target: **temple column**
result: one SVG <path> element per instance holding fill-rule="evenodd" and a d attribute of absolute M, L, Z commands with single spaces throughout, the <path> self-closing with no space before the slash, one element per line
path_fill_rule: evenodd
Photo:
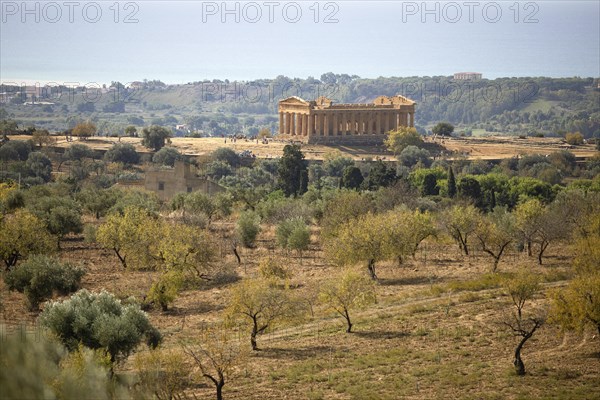
<path fill-rule="evenodd" d="M 395 116 L 395 129 L 399 129 L 397 128 L 401 126 L 401 115 L 399 111 Z"/>
<path fill-rule="evenodd" d="M 414 127 L 414 114 L 412 111 L 410 114 L 409 112 L 410 120 L 410 125 L 408 126 L 413 127 Z"/>
<path fill-rule="evenodd" d="M 315 114 L 310 113 L 308 117 L 308 136 L 312 136 L 314 134 L 315 130 Z"/>
<path fill-rule="evenodd" d="M 377 112 L 376 115 L 376 134 L 381 134 L 381 112 Z"/>
<path fill-rule="evenodd" d="M 302 136 L 307 136 L 308 128 L 308 115 L 306 114 L 302 114 Z"/>
<path fill-rule="evenodd" d="M 338 118 L 338 114 L 339 113 L 335 112 L 333 114 L 333 133 L 332 131 L 333 136 L 337 136 L 338 134 L 338 125 L 339 123 Z"/>
<path fill-rule="evenodd" d="M 288 112 L 286 112 L 285 115 L 285 131 L 284 131 L 287 135 L 291 134 L 290 125 L 291 127 L 291 114 Z"/>
<path fill-rule="evenodd" d="M 298 113 L 296 115 L 297 124 L 296 129 L 296 133 L 298 136 L 302 136 L 303 134 L 303 115 Z"/>
<path fill-rule="evenodd" d="M 279 134 L 283 134 L 284 132 L 284 113 L 280 111 L 279 114 Z"/>
<path fill-rule="evenodd" d="M 295 113 L 291 113 L 290 122 L 291 120 L 290 129 L 290 133 L 292 136 L 296 134 L 296 126 Z"/>
<path fill-rule="evenodd" d="M 359 134 L 362 135 L 365 133 L 365 128 L 366 116 L 364 112 L 361 112 L 359 118 Z"/>
<path fill-rule="evenodd" d="M 389 127 L 389 116 L 387 112 L 383 112 L 382 114 L 383 114 L 382 116 L 384 120 L 384 133 L 386 133 L 390 130 Z"/>
<path fill-rule="evenodd" d="M 317 122 L 316 123 L 316 135 L 321 136 L 323 135 L 323 114 L 317 114 L 316 117 Z"/>
<path fill-rule="evenodd" d="M 325 136 L 329 136 L 330 134 L 329 126 L 330 124 L 330 117 L 328 114 L 324 114 L 323 118 L 324 120 L 324 128 L 323 135 Z"/>

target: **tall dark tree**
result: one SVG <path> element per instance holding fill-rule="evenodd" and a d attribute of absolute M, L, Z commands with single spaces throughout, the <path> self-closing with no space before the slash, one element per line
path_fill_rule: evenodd
<path fill-rule="evenodd" d="M 437 184 L 437 178 L 435 174 L 433 173 L 429 173 L 424 176 L 422 191 L 423 196 L 431 196 L 438 195 L 439 193 L 439 188 Z"/>
<path fill-rule="evenodd" d="M 168 142 L 172 132 L 168 129 L 157 125 L 154 125 L 143 129 L 143 135 L 142 144 L 146 147 L 157 151 L 161 149 Z"/>
<path fill-rule="evenodd" d="M 454 126 L 451 124 L 447 122 L 441 122 L 434 126 L 435 127 L 431 130 L 435 135 L 446 136 L 451 136 L 454 130 Z"/>
<path fill-rule="evenodd" d="M 458 191 L 461 196 L 465 197 L 470 198 L 476 202 L 480 203 L 481 193 L 481 187 L 479 183 L 475 178 L 468 177 L 464 177 L 459 180 L 458 186 Z"/>
<path fill-rule="evenodd" d="M 448 188 L 447 193 L 450 198 L 454 198 L 456 194 L 457 190 L 456 182 L 453 170 L 451 166 L 449 166 L 448 169 Z"/>
<path fill-rule="evenodd" d="M 363 182 L 364 178 L 359 168 L 355 166 L 349 166 L 344 169 L 341 182 L 342 187 L 350 189 L 358 189 Z"/>
<path fill-rule="evenodd" d="M 372 165 L 369 175 L 367 185 L 368 190 L 376 190 L 380 187 L 386 187 L 392 185 L 396 180 L 396 173 L 394 168 L 388 168 L 383 161 L 379 160 Z"/>
<path fill-rule="evenodd" d="M 283 150 L 283 157 L 279 160 L 278 171 L 278 185 L 280 189 L 282 189 L 286 196 L 294 196 L 303 194 L 306 190 L 307 174 L 305 178 L 305 185 L 302 184 L 302 175 L 307 173 L 307 167 L 304 159 L 304 155 L 298 145 L 286 145 Z"/>

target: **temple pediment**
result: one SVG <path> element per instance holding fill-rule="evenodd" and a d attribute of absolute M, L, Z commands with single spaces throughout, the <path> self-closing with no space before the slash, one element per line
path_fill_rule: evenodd
<path fill-rule="evenodd" d="M 295 96 L 292 96 L 285 99 L 279 101 L 279 104 L 294 105 L 308 105 L 311 104 L 307 101 L 299 97 Z"/>

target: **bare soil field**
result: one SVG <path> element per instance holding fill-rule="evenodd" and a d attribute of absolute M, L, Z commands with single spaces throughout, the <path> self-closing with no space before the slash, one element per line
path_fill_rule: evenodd
<path fill-rule="evenodd" d="M 498 160 L 524 154 L 546 154 L 566 148 L 580 158 L 590 157 L 597 153 L 592 145 L 569 146 L 560 138 L 537 138 L 529 137 L 523 140 L 513 136 L 504 137 L 490 137 L 437 139 L 436 142 L 444 146 L 453 153 L 450 158 Z M 181 153 L 192 156 L 206 156 L 219 147 L 228 147 L 240 152 L 248 150 L 259 158 L 275 158 L 280 157 L 287 142 L 270 139 L 268 145 L 261 142 L 239 139 L 234 142 L 230 139 L 218 138 L 172 138 L 172 146 L 178 149 Z M 331 146 L 302 144 L 302 150 L 308 160 L 322 160 L 327 153 L 338 150 L 345 156 L 358 160 L 371 158 L 394 159 L 393 154 L 387 151 L 384 146 L 353 146 L 339 145 Z M 96 150 L 106 150 L 119 141 L 118 138 L 93 137 L 83 142 Z M 133 144 L 139 152 L 150 152 L 142 146 L 140 138 L 122 137 L 120 142 Z M 68 142 L 62 137 L 57 137 L 55 145 L 59 147 L 67 147 L 74 142 Z M 29 136 L 14 136 L 19 140 L 28 140 Z"/>
<path fill-rule="evenodd" d="M 600 399 L 600 338 L 591 330 L 581 334 L 563 333 L 555 326 L 548 324 L 542 327 L 524 347 L 523 356 L 528 374 L 517 378 L 512 367 L 512 356 L 517 340 L 502 323 L 509 317 L 513 307 L 509 297 L 494 282 L 482 279 L 491 269 L 491 260 L 485 254 L 475 251 L 469 256 L 462 256 L 451 242 L 424 242 L 414 259 L 407 260 L 404 264 L 382 263 L 378 265 L 377 305 L 353 313 L 355 333 L 345 333 L 343 320 L 316 304 L 313 315 L 300 324 L 279 326 L 257 339 L 261 350 L 250 354 L 245 362 L 237 367 L 224 388 L 225 399 L 532 399 Z M 190 282 L 169 311 L 149 310 L 150 320 L 164 335 L 166 348 L 179 348 L 182 340 L 197 338 L 204 324 L 221 319 L 233 283 L 209 284 Z M 228 246 L 221 246 L 221 263 L 235 269 L 240 278 L 256 276 L 258 261 L 264 257 L 279 257 L 293 272 L 291 287 L 309 298 L 322 279 L 335 270 L 325 262 L 318 241 L 319 230 L 313 230 L 311 249 L 302 258 L 275 248 L 274 229 L 265 227 L 257 248 L 241 250 L 242 263 L 238 265 Z M 157 275 L 153 272 L 124 270 L 112 252 L 84 242 L 80 235 L 65 239 L 59 257 L 86 265 L 89 271 L 82 282 L 84 287 L 93 290 L 105 289 L 123 298 L 131 296 L 141 299 Z M 549 246 L 545 265 L 539 266 L 524 254 L 511 252 L 501 261 L 499 272 L 515 271 L 518 266 L 526 265 L 542 277 L 545 291 L 525 306 L 525 312 L 548 307 L 547 291 L 566 284 L 571 275 L 569 251 L 565 244 Z M 19 322 L 33 324 L 37 315 L 26 309 L 23 295 L 7 291 L 4 285 L 1 290 L 4 306 L 1 319 L 10 327 Z M 183 398 L 214 399 L 214 385 L 195 376 Z M 215 222 L 211 229 L 217 240 L 224 239 L 231 234 L 232 223 Z M 241 329 L 240 344 L 249 348 L 248 326 Z M 131 370 L 135 355 L 117 369 L 123 373 Z"/>

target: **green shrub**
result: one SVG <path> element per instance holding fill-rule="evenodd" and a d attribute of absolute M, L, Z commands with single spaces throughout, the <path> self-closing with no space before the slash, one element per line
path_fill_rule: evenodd
<path fill-rule="evenodd" d="M 51 399 L 78 400 L 92 397 L 99 400 L 120 399 L 129 399 L 131 394 L 126 387 L 115 379 L 111 379 L 107 361 L 102 352 L 78 347 L 69 354 L 62 345 L 42 331 L 33 331 L 22 328 L 3 336 L 0 357 L 0 399 Z M 6 332 L 4 328 L 0 326 L 0 331 Z"/>
<path fill-rule="evenodd" d="M 239 239 L 243 246 L 248 247 L 253 247 L 257 236 L 260 231 L 260 220 L 259 216 L 255 213 L 250 211 L 246 211 L 241 214 L 237 222 L 236 232 Z"/>
<path fill-rule="evenodd" d="M 307 249 L 310 242 L 310 230 L 301 218 L 293 218 L 283 221 L 276 229 L 276 236 L 278 245 L 285 249 L 292 250 L 296 250 L 301 253 L 302 251 Z"/>
<path fill-rule="evenodd" d="M 292 275 L 291 271 L 282 265 L 282 261 L 277 259 L 269 258 L 265 258 L 260 261 L 258 269 L 260 275 L 267 280 L 274 281 L 286 281 L 291 279 Z"/>
<path fill-rule="evenodd" d="M 85 269 L 81 267 L 63 263 L 54 258 L 41 255 L 34 255 L 5 276 L 5 281 L 9 289 L 24 293 L 31 309 L 37 309 L 40 303 L 52 297 L 54 292 L 64 295 L 74 292 L 79 288 L 80 282 L 82 277 L 85 273 Z"/>
<path fill-rule="evenodd" d="M 134 362 L 140 381 L 141 386 L 149 393 L 154 393 L 157 399 L 167 399 L 186 398 L 182 394 L 183 390 L 189 385 L 190 366 L 185 361 L 183 351 L 175 350 L 157 349 L 151 351 L 138 353 L 135 358 Z"/>
<path fill-rule="evenodd" d="M 486 273 L 472 280 L 464 281 L 455 281 L 448 284 L 448 289 L 455 291 L 479 291 L 498 288 L 502 286 L 502 279 L 506 278 L 510 274 L 490 273 Z"/>
<path fill-rule="evenodd" d="M 148 294 L 147 299 L 149 301 L 160 305 L 162 311 L 168 311 L 168 305 L 172 303 L 176 298 L 183 283 L 183 277 L 181 273 L 175 272 L 167 272 L 160 277 L 158 281 L 154 282 Z"/>
<path fill-rule="evenodd" d="M 576 132 L 572 133 L 568 133 L 565 135 L 565 139 L 568 144 L 573 145 L 579 145 L 583 144 L 584 140 L 584 139 L 583 135 L 579 132 Z"/>
<path fill-rule="evenodd" d="M 176 149 L 172 147 L 163 147 L 152 156 L 152 162 L 156 164 L 164 165 L 173 167 L 176 161 L 181 160 L 182 156 L 180 152 Z"/>
<path fill-rule="evenodd" d="M 89 348 L 107 350 L 112 363 L 121 357 L 125 358 L 137 347 L 144 337 L 149 346 L 156 347 L 161 339 L 160 332 L 150 324 L 146 313 L 141 310 L 138 304 L 128 303 L 124 304 L 113 295 L 105 291 L 98 293 L 93 293 L 84 289 L 74 294 L 71 298 L 61 302 L 52 302 L 46 306 L 38 319 L 39 323 L 54 333 L 68 349 L 73 350 L 77 348 L 80 343 Z"/>
<path fill-rule="evenodd" d="M 84 241 L 87 243 L 95 243 L 96 241 L 96 234 L 97 228 L 96 226 L 87 224 L 86 226 L 85 224 L 83 231 L 84 237 Z"/>

